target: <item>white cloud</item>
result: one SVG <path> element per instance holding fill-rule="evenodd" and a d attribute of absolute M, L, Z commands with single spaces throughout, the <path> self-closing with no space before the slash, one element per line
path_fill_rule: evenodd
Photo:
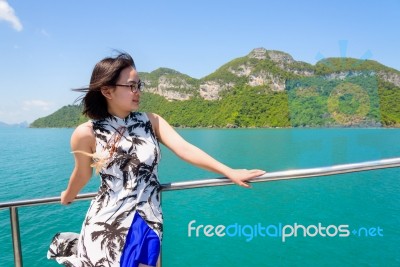
<path fill-rule="evenodd" d="M 14 29 L 18 31 L 22 31 L 23 27 L 19 19 L 15 14 L 14 9 L 10 6 L 6 0 L 0 0 L 0 21 L 3 20 L 4 20 L 10 23 Z"/>
<path fill-rule="evenodd" d="M 53 105 L 53 103 L 52 102 L 48 102 L 41 100 L 31 100 L 27 101 L 24 101 L 22 107 L 23 110 L 25 111 L 29 111 L 34 109 L 36 110 L 38 109 L 44 111 L 48 111 Z"/>

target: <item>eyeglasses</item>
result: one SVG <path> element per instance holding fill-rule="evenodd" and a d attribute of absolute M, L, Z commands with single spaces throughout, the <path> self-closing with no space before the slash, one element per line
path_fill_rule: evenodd
<path fill-rule="evenodd" d="M 134 82 L 131 84 L 115 84 L 115 86 L 129 87 L 131 89 L 132 93 L 135 93 L 139 91 L 142 92 L 144 88 L 145 84 L 145 83 L 139 80 L 136 84 L 136 82 Z"/>

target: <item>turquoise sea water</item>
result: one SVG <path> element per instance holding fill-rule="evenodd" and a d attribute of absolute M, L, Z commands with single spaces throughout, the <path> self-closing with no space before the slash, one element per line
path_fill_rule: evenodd
<path fill-rule="evenodd" d="M 400 266 L 400 227 L 400 168 L 324 177 L 253 184 L 253 189 L 245 189 L 234 186 L 195 189 L 166 192 L 162 195 L 165 224 L 162 256 L 163 266 L 354 266 Z M 273 171 L 324 166 L 396 157 L 400 157 L 400 129 L 181 129 L 180 133 L 188 140 L 230 166 L 241 168 L 258 168 Z M 54 196 L 58 196 L 67 184 L 73 165 L 73 160 L 69 147 L 69 139 L 73 129 L 0 129 L 0 202 Z M 81 201 L 65 207 L 58 204 L 20 208 L 19 213 L 24 261 L 24 266 L 60 266 L 46 259 L 47 248 L 53 235 L 60 231 L 79 231 L 90 201 Z M 160 183 L 215 177 L 219 176 L 188 165 L 163 148 L 160 169 Z M 0 210 L 0 266 L 13 266 L 9 218 L 9 210 Z M 289 236 L 283 241 L 279 233 L 284 226 L 287 234 L 295 224 L 309 228 L 309 234 L 304 238 L 302 229 L 298 228 L 297 237 Z M 99 183 L 98 177 L 93 177 L 83 192 L 95 192 Z M 335 231 L 340 225 L 347 225 L 349 236 L 339 236 Z M 328 229 L 329 236 L 323 237 L 315 232 L 319 224 Z M 218 226 L 225 227 L 225 236 L 218 236 L 209 229 Z M 212 225 L 207 228 L 213 236 L 207 237 L 200 225 Z M 188 226 L 191 221 L 193 229 L 189 238 Z M 196 238 L 196 228 L 199 234 Z"/>

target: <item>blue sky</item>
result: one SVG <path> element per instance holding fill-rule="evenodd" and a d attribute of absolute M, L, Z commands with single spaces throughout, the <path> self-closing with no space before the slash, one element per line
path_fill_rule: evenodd
<path fill-rule="evenodd" d="M 157 1 L 45 0 L 26 1 L 0 0 L 0 90 L 1 94 L 0 121 L 9 123 L 28 122 L 50 114 L 64 105 L 72 104 L 78 95 L 69 89 L 87 85 L 95 63 L 104 57 L 112 55 L 114 49 L 124 50 L 133 56 L 138 70 L 149 72 L 161 67 L 169 67 L 198 79 L 214 71 L 223 64 L 235 58 L 248 54 L 253 48 L 260 47 L 287 52 L 296 59 L 314 64 L 321 57 L 333 57 L 344 56 L 376 60 L 387 66 L 400 70 L 399 50 L 400 44 L 400 0 L 366 1 L 357 0 L 347 1 L 281 1 L 247 0 Z"/>

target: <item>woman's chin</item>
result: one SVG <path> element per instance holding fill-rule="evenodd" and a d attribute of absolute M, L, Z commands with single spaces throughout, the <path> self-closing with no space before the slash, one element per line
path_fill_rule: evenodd
<path fill-rule="evenodd" d="M 133 111 L 137 111 L 138 110 L 140 105 L 139 104 L 137 101 L 135 104 L 134 102 L 131 106 L 131 110 Z"/>

